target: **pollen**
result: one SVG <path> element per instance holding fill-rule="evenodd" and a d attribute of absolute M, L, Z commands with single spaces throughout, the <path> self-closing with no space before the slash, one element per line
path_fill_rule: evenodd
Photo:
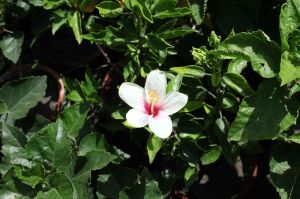
<path fill-rule="evenodd" d="M 148 95 L 150 99 L 150 103 L 153 104 L 157 103 L 159 100 L 159 96 L 156 90 L 150 90 L 148 93 Z"/>

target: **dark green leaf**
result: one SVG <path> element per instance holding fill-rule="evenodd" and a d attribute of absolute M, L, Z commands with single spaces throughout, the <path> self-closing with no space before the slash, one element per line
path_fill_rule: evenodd
<path fill-rule="evenodd" d="M 89 104 L 85 103 L 79 103 L 81 104 L 76 104 L 68 108 L 61 113 L 59 117 L 62 121 L 67 134 L 73 138 L 75 140 L 77 137 L 79 133 L 79 131 L 82 127 L 86 119 L 88 111 L 89 111 Z"/>
<path fill-rule="evenodd" d="M 300 166 L 300 162 L 298 158 L 294 158 L 300 153 L 300 145 L 296 144 L 281 143 L 272 148 L 272 151 L 270 165 L 271 176 L 272 182 L 275 186 L 277 191 L 282 199 L 295 199 L 299 198 L 300 194 L 299 188 L 300 186 L 300 172 L 299 174 Z"/>
<path fill-rule="evenodd" d="M 26 146 L 25 150 L 27 155 L 32 159 L 41 162 L 47 161 L 50 167 L 55 168 L 60 171 L 65 172 L 67 175 L 71 171 L 70 167 L 73 160 L 71 154 L 72 152 L 70 139 L 67 136 L 69 135 L 65 131 L 61 120 L 57 120 L 56 122 L 49 125 L 44 128 L 39 132 L 34 135 L 30 140 Z"/>
<path fill-rule="evenodd" d="M 0 90 L 0 100 L 6 103 L 7 107 L 7 112 L 12 119 L 20 119 L 26 116 L 29 110 L 35 106 L 42 98 L 45 94 L 46 86 L 47 88 L 46 81 L 46 76 L 36 77 L 31 77 L 22 79 L 5 84 Z"/>
<path fill-rule="evenodd" d="M 127 8 L 132 9 L 138 9 L 141 14 L 143 17 L 145 19 L 151 23 L 153 23 L 152 15 L 149 8 L 144 0 L 124 0 L 124 2 Z"/>
<path fill-rule="evenodd" d="M 25 136 L 22 132 L 22 131 L 13 126 L 8 125 L 10 124 L 2 123 L 2 146 L 1 151 L 4 156 L 3 161 L 3 163 L 9 163 L 9 167 L 15 164 L 16 165 L 21 165 L 27 167 L 31 167 L 32 163 L 28 160 L 26 159 L 25 154 L 24 148 L 27 141 L 26 137 Z"/>
<path fill-rule="evenodd" d="M 190 7 L 193 17 L 195 20 L 198 26 L 199 25 L 202 23 L 207 7 L 207 4 L 208 0 L 188 0 L 190 5 Z"/>
<path fill-rule="evenodd" d="M 37 197 L 36 195 L 35 199 L 51 199 L 49 198 L 58 199 L 63 199 L 63 195 L 62 197 L 55 188 L 53 188 L 48 191 L 43 192 L 43 191 L 38 192 Z"/>
<path fill-rule="evenodd" d="M 245 97 L 254 94 L 254 93 L 253 89 L 249 86 L 245 78 L 241 75 L 234 73 L 225 73 L 223 77 L 222 76 L 222 81 L 228 86 L 237 92 L 241 95 Z"/>
<path fill-rule="evenodd" d="M 22 46 L 24 38 L 24 36 L 23 32 L 14 32 L 16 33 L 5 35 L 0 41 L 0 47 L 5 57 L 10 60 L 14 63 L 18 63 L 17 62 L 20 56 L 22 50 Z"/>
<path fill-rule="evenodd" d="M 256 140 L 271 139 L 275 138 L 281 132 L 289 128 L 294 123 L 297 116 L 298 108 L 299 107 L 298 102 L 293 99 L 287 99 L 288 94 L 285 88 L 279 86 L 276 80 L 270 80 L 262 83 L 258 92 L 250 97 L 244 99 L 241 104 L 239 109 L 238 114 L 229 131 L 230 140 L 239 141 L 242 139 Z"/>

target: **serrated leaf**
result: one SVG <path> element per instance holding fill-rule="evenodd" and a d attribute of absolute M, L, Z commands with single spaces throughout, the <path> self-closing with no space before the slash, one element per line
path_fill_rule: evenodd
<path fill-rule="evenodd" d="M 275 76 L 279 72 L 280 58 L 280 50 L 278 46 L 275 42 L 271 41 L 269 37 L 263 32 L 259 30 L 254 32 L 245 32 L 237 34 L 226 39 L 219 45 L 217 49 L 212 51 L 212 53 L 222 56 L 227 59 L 240 59 L 245 60 L 251 62 L 252 67 L 254 71 L 258 72 L 262 77 L 267 78 L 271 78 Z"/>
<path fill-rule="evenodd" d="M 81 104 L 76 104 L 68 108 L 62 112 L 59 116 L 59 117 L 62 121 L 67 134 L 73 138 L 75 140 L 77 137 L 79 133 L 79 131 L 82 127 L 86 119 L 88 111 L 89 111 L 89 104 L 85 103 L 79 103 Z"/>
<path fill-rule="evenodd" d="M 7 107 L 7 112 L 12 119 L 20 119 L 26 116 L 29 110 L 35 106 L 43 97 L 45 93 L 47 85 L 46 84 L 46 76 L 37 76 L 35 77 L 31 77 L 17 80 L 17 81 L 10 82 L 4 85 L 0 90 L 0 100 L 6 103 Z"/>
<path fill-rule="evenodd" d="M 241 104 L 236 118 L 231 127 L 229 131 L 229 136 L 230 140 L 239 141 L 242 139 L 256 140 L 271 139 L 275 138 L 281 132 L 289 128 L 293 124 L 295 123 L 298 113 L 298 102 L 294 99 L 285 99 L 288 95 L 287 91 L 284 87 L 280 87 L 276 80 L 269 80 L 262 83 L 258 92 L 250 97 L 244 99 Z"/>
<path fill-rule="evenodd" d="M 195 20 L 197 25 L 200 25 L 202 22 L 207 8 L 207 4 L 208 0 L 188 0 L 193 17 Z"/>
<path fill-rule="evenodd" d="M 300 146 L 297 144 L 282 143 L 277 145 L 272 148 L 270 166 L 271 176 L 272 182 L 276 188 L 277 191 L 281 197 L 281 199 L 295 199 L 299 198 L 300 194 L 299 190 L 300 186 L 300 172 L 299 174 L 300 166 L 300 162 L 298 158 L 294 158 L 300 153 Z"/>
<path fill-rule="evenodd" d="M 13 165 L 21 165 L 27 167 L 31 167 L 32 163 L 28 160 L 26 159 L 25 154 L 24 148 L 26 143 L 27 143 L 27 139 L 26 137 L 21 130 L 15 127 L 5 123 L 2 123 L 2 142 L 1 153 L 3 153 L 4 157 L 2 161 L 3 164 L 8 163 L 9 168 Z"/>
<path fill-rule="evenodd" d="M 76 172 L 76 176 L 82 175 L 86 173 L 88 173 L 92 171 L 104 168 L 106 166 L 116 158 L 116 156 L 115 155 L 105 151 L 97 150 L 93 150 L 85 154 L 86 161 L 83 165 L 81 169 L 77 174 Z"/>
<path fill-rule="evenodd" d="M 163 140 L 162 139 L 158 137 L 153 134 L 150 134 L 147 142 L 147 149 L 149 160 L 149 162 L 151 165 L 157 153 L 161 148 L 163 143 Z"/>
<path fill-rule="evenodd" d="M 24 36 L 23 32 L 15 32 L 15 33 L 4 36 L 0 41 L 0 47 L 5 57 L 10 60 L 14 63 L 17 63 L 18 60 L 22 50 L 22 46 L 24 38 Z"/>
<path fill-rule="evenodd" d="M 249 86 L 245 78 L 241 75 L 234 73 L 225 73 L 222 78 L 222 81 L 228 86 L 237 92 L 241 95 L 245 97 L 254 94 L 254 93 L 253 89 Z"/>
<path fill-rule="evenodd" d="M 30 158 L 36 161 L 41 162 L 47 161 L 50 167 L 51 167 L 68 174 L 71 170 L 72 162 L 72 158 L 71 154 L 72 154 L 71 142 L 63 126 L 63 122 L 60 120 L 58 120 L 54 123 L 50 124 L 37 133 L 33 136 L 25 147 L 26 153 Z"/>

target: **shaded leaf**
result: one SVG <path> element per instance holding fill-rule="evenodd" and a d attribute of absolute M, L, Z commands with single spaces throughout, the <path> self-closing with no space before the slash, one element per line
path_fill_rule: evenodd
<path fill-rule="evenodd" d="M 275 138 L 279 133 L 289 128 L 294 123 L 298 113 L 298 102 L 293 99 L 286 99 L 288 94 L 285 88 L 279 86 L 276 80 L 270 80 L 262 83 L 258 92 L 250 97 L 244 99 L 241 104 L 239 109 L 238 114 L 229 131 L 229 136 L 230 140 L 238 141 L 242 139 L 256 140 L 271 139 Z"/>
<path fill-rule="evenodd" d="M 299 189 L 300 185 L 300 172 L 299 174 L 300 166 L 300 162 L 298 158 L 294 158 L 300 153 L 300 146 L 297 144 L 280 143 L 282 144 L 278 144 L 272 148 L 271 159 L 270 164 L 271 178 L 273 183 L 282 199 L 295 199 L 299 198 L 300 193 Z"/>
<path fill-rule="evenodd" d="M 30 77 L 22 79 L 17 80 L 6 84 L 0 89 L 0 100 L 6 103 L 7 107 L 7 112 L 12 119 L 20 119 L 26 116 L 29 110 L 35 106 L 42 98 L 45 94 L 46 86 L 47 88 L 46 81 L 46 76 L 37 76 L 35 77 Z"/>
<path fill-rule="evenodd" d="M 18 63 L 17 62 L 20 56 L 22 50 L 22 46 L 24 38 L 24 36 L 23 32 L 14 32 L 16 33 L 5 35 L 0 41 L 0 47 L 5 57 L 10 60 L 14 63 Z"/>

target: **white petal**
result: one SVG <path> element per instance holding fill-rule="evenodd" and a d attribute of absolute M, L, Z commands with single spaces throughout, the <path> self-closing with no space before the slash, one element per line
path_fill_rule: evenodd
<path fill-rule="evenodd" d="M 147 76 L 145 84 L 145 89 L 147 101 L 150 102 L 149 93 L 149 92 L 153 91 L 157 93 L 159 100 L 159 101 L 163 99 L 166 93 L 167 83 L 166 75 L 165 72 L 158 70 L 152 70 Z"/>
<path fill-rule="evenodd" d="M 148 123 L 150 116 L 146 114 L 142 111 L 136 110 L 137 109 L 132 109 L 128 111 L 126 115 L 126 118 L 129 124 L 133 127 L 138 128 L 146 126 Z"/>
<path fill-rule="evenodd" d="M 140 110 L 144 110 L 144 100 L 145 102 L 144 95 L 144 89 L 138 85 L 133 83 L 125 82 L 126 83 L 122 83 L 119 90 L 119 95 L 122 100 L 126 103 L 133 108 Z"/>
<path fill-rule="evenodd" d="M 169 137 L 172 132 L 172 122 L 170 117 L 162 111 L 161 111 L 154 117 L 150 118 L 149 122 L 149 126 L 152 132 L 157 136 L 164 139 L 165 138 Z"/>
<path fill-rule="evenodd" d="M 166 97 L 164 99 L 160 104 L 161 106 L 161 108 L 166 114 L 171 115 L 177 112 L 181 109 L 186 105 L 188 100 L 188 96 L 184 94 L 179 92 L 174 91 L 169 93 L 168 93 Z"/>

